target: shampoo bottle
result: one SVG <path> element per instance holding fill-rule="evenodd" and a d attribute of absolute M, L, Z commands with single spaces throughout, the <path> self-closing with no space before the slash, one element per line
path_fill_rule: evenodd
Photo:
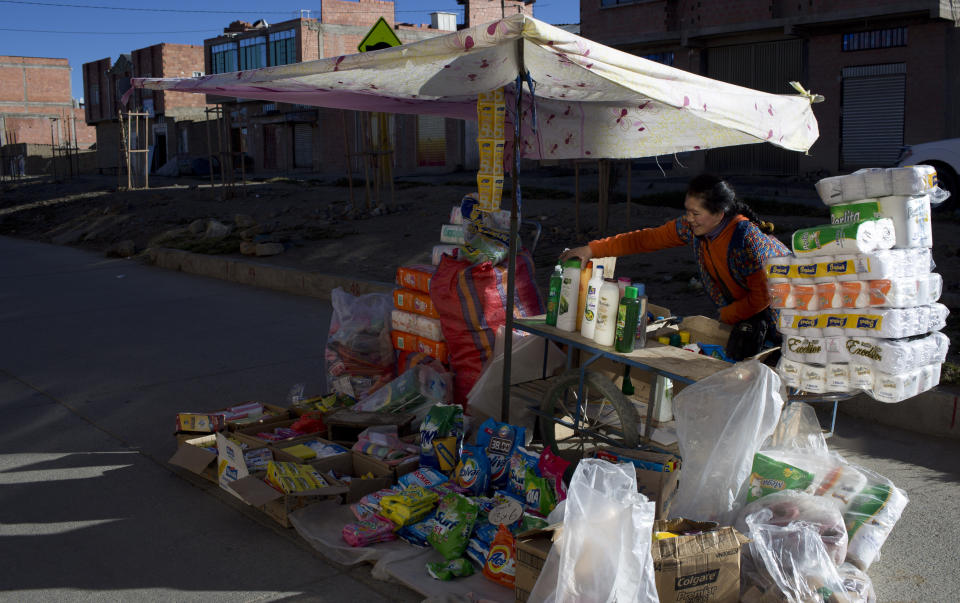
<path fill-rule="evenodd" d="M 546 320 L 546 324 L 552 326 L 556 326 L 558 317 L 560 293 L 562 285 L 562 266 L 557 264 L 549 281 Z"/>
<path fill-rule="evenodd" d="M 558 307 L 557 328 L 566 331 L 571 332 L 575 330 L 576 320 L 576 310 L 578 303 L 581 266 L 580 259 L 570 259 L 563 263 L 562 280 Z"/>
<path fill-rule="evenodd" d="M 580 332 L 583 337 L 592 340 L 595 334 L 597 304 L 599 295 L 599 291 L 604 282 L 603 278 L 604 266 L 598 265 L 593 268 L 593 275 L 588 284 L 584 309 Z"/>
<path fill-rule="evenodd" d="M 619 304 L 619 288 L 615 279 L 605 279 L 599 291 L 594 341 L 599 345 L 606 346 L 613 346 L 615 339 L 617 315 Z"/>

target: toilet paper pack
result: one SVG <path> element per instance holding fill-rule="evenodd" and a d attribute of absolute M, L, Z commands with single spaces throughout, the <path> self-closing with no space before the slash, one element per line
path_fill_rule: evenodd
<path fill-rule="evenodd" d="M 804 364 L 801 371 L 799 388 L 803 391 L 814 393 L 826 393 L 826 368 L 822 366 L 816 366 Z"/>
<path fill-rule="evenodd" d="M 828 336 L 826 335 L 822 338 L 824 347 L 826 351 L 826 363 L 845 363 L 850 362 L 852 357 L 847 348 L 847 336 L 837 335 Z"/>
<path fill-rule="evenodd" d="M 886 218 L 875 220 L 864 220 L 847 224 L 832 224 L 796 230 L 792 239 L 792 249 L 797 258 L 835 255 L 849 255 L 889 249 L 896 243 L 893 222 Z"/>
<path fill-rule="evenodd" d="M 851 391 L 851 382 L 849 366 L 845 363 L 831 363 L 826 365 L 825 369 L 826 377 L 826 392 L 841 393 Z"/>
<path fill-rule="evenodd" d="M 823 365 L 827 363 L 827 351 L 823 339 L 819 337 L 808 337 L 795 335 L 785 337 L 783 341 L 782 352 L 783 356 L 791 360 L 808 364 L 818 364 Z"/>
<path fill-rule="evenodd" d="M 909 277 L 905 278 L 879 279 L 869 281 L 869 306 L 880 307 L 905 308 L 921 305 L 919 294 L 919 282 L 917 278 Z"/>
<path fill-rule="evenodd" d="M 792 278 L 796 277 L 796 272 L 793 267 L 795 259 L 793 256 L 784 256 L 780 257 L 775 257 L 764 259 L 764 272 L 768 283 L 788 282 Z"/>
<path fill-rule="evenodd" d="M 790 359 L 785 356 L 781 356 L 777 366 L 777 370 L 783 382 L 787 387 L 798 388 L 801 382 L 801 373 L 803 368 L 803 364 Z"/>
<path fill-rule="evenodd" d="M 875 379 L 873 369 L 870 365 L 857 363 L 850 363 L 850 380 L 852 389 L 861 389 L 868 390 L 872 389 Z"/>

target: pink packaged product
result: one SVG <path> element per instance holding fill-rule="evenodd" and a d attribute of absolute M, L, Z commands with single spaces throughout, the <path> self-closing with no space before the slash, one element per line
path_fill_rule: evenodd
<path fill-rule="evenodd" d="M 369 519 L 359 521 L 345 525 L 342 531 L 342 536 L 345 542 L 354 547 L 360 547 L 381 542 L 394 541 L 397 537 L 394 531 L 394 526 L 390 521 L 374 516 Z"/>
<path fill-rule="evenodd" d="M 564 500 L 567 494 L 563 481 L 563 475 L 571 463 L 553 453 L 549 447 L 545 447 L 538 462 L 538 468 L 541 476 L 552 480 L 557 497 L 557 502 Z"/>

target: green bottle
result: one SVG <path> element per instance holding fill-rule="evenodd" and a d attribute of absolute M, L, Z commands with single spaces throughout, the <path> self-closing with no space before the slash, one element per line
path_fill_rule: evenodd
<path fill-rule="evenodd" d="M 615 342 L 614 346 L 616 351 L 622 353 L 628 353 L 633 351 L 641 304 L 638 298 L 638 289 L 633 286 L 627 286 L 618 308 Z"/>
<path fill-rule="evenodd" d="M 557 264 L 549 281 L 546 320 L 546 324 L 552 326 L 556 326 L 558 317 L 559 307 L 560 292 L 562 285 L 562 268 L 560 264 Z"/>
<path fill-rule="evenodd" d="M 624 365 L 624 372 L 621 390 L 625 396 L 631 396 L 635 394 L 635 389 L 632 383 L 630 376 L 630 365 Z"/>

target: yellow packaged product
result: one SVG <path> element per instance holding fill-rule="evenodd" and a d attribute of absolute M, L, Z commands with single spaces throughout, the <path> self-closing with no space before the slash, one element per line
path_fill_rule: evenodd
<path fill-rule="evenodd" d="M 479 151 L 479 168 L 478 172 L 482 174 L 499 175 L 503 175 L 503 158 L 505 141 L 501 139 L 483 138 L 477 139 Z"/>
<path fill-rule="evenodd" d="M 499 209 L 504 181 L 502 176 L 483 174 L 478 174 L 477 178 L 478 190 L 478 203 L 481 208 L 488 211 L 494 211 Z"/>
<path fill-rule="evenodd" d="M 285 452 L 305 461 L 315 458 L 317 455 L 315 451 L 309 447 L 302 444 L 298 444 L 284 449 Z"/>

